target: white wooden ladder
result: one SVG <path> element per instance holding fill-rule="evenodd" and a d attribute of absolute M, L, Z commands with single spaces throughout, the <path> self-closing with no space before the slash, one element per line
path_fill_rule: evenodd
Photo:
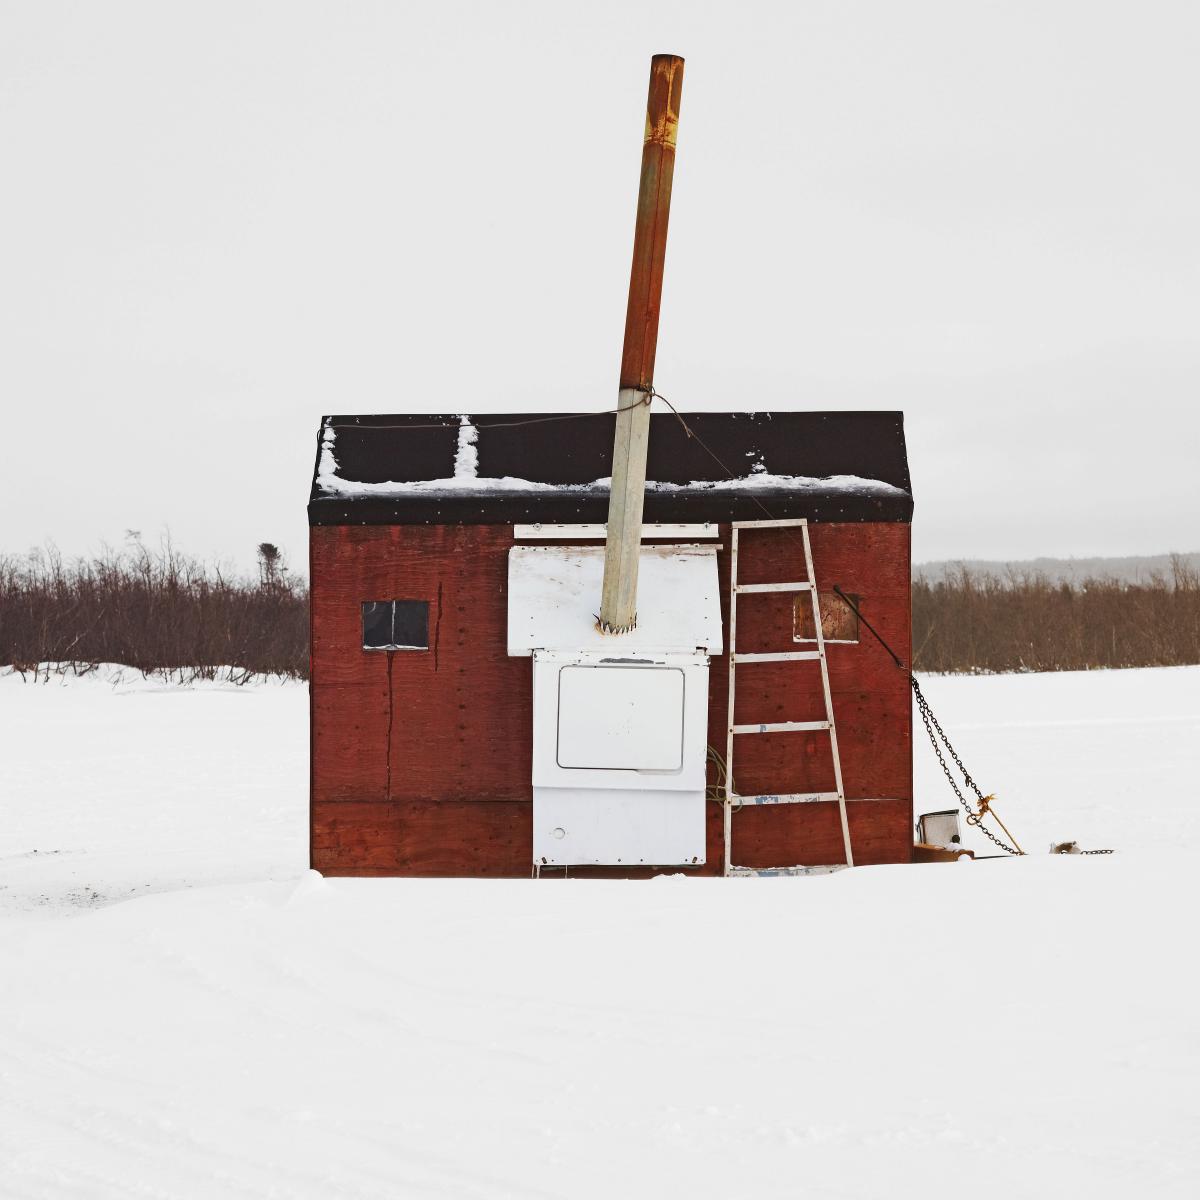
<path fill-rule="evenodd" d="M 728 720 L 724 809 L 724 875 L 760 876 L 827 873 L 853 864 L 853 860 L 818 591 L 816 585 L 807 519 L 734 522 L 731 526 Z M 845 864 L 751 868 L 734 865 L 732 858 L 732 817 L 735 807 L 837 801 L 845 851 Z M 734 792 L 735 741 L 738 736 L 790 732 L 826 732 L 830 739 L 836 791 L 819 793 L 740 795 Z M 743 724 L 735 724 L 736 670 L 740 663 L 818 661 L 820 669 L 825 707 L 825 720 Z M 736 650 L 738 596 L 750 593 L 808 593 L 811 601 L 816 650 L 740 653 Z M 803 544 L 806 578 L 797 582 L 738 584 L 739 530 L 754 529 L 799 528 Z"/>

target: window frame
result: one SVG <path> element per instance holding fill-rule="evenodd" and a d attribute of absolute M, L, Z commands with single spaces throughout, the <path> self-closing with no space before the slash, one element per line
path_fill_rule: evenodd
<path fill-rule="evenodd" d="M 839 606 L 845 610 L 853 624 L 853 629 L 855 634 L 854 638 L 823 636 L 822 640 L 825 645 L 861 645 L 861 624 L 857 615 L 851 607 L 834 592 L 818 589 L 818 598 L 821 604 L 823 629 L 825 624 L 824 619 L 827 611 L 833 611 L 834 606 Z M 806 591 L 796 594 L 793 603 L 793 643 L 816 644 L 815 628 L 812 636 L 803 636 L 802 621 L 802 612 L 812 619 L 812 602 L 810 593 Z M 856 608 L 861 608 L 862 599 L 861 595 L 847 592 L 847 596 Z M 831 608 L 825 608 L 828 601 Z"/>
<path fill-rule="evenodd" d="M 360 602 L 360 613 L 361 631 L 360 642 L 363 652 L 410 652 L 417 653 L 430 651 L 429 623 L 430 600 L 405 598 L 407 599 L 374 600 Z M 399 606 L 412 606 L 422 612 L 424 620 L 424 644 L 402 643 L 397 641 L 397 616 Z M 368 634 L 367 623 L 368 615 L 376 616 L 375 609 L 383 604 L 390 608 L 389 631 L 391 640 L 385 644 L 369 645 L 367 639 Z"/>

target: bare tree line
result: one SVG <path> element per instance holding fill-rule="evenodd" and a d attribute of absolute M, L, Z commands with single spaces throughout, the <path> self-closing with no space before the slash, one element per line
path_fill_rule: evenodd
<path fill-rule="evenodd" d="M 1144 582 L 1132 583 L 1112 578 L 1094 578 L 1075 583 L 1055 581 L 1038 572 L 987 573 L 960 566 L 934 582 L 917 575 L 913 588 L 913 640 L 915 669 L 938 673 L 1047 671 L 1200 664 L 1200 573 L 1181 556 L 1174 556 L 1169 571 L 1156 573 Z"/>
<path fill-rule="evenodd" d="M 168 542 L 153 550 L 134 537 L 125 548 L 67 562 L 54 549 L 0 559 L 0 663 L 25 673 L 58 669 L 85 672 L 104 662 L 183 679 L 214 678 L 226 671 L 241 681 L 261 675 L 308 678 L 308 592 L 305 584 L 290 575 L 279 549 L 268 542 L 258 545 L 258 578 L 238 576 L 179 552 Z M 1200 663 L 1200 572 L 1180 557 L 1169 570 L 1138 584 L 1102 578 L 1064 584 L 1032 572 L 987 573 L 961 566 L 934 581 L 917 576 L 913 588 L 913 638 L 915 669 L 941 673 L 1049 671 Z"/>
<path fill-rule="evenodd" d="M 117 663 L 149 673 L 169 674 L 182 680 L 215 678 L 224 670 L 240 681 L 257 675 L 308 676 L 308 592 L 303 582 L 291 578 L 278 548 L 268 542 L 258 545 L 258 579 L 241 578 L 178 551 L 168 542 L 153 550 L 134 537 L 126 548 L 68 562 L 52 548 L 24 556 L 0 558 L 0 662 L 25 673 L 40 669 L 86 671 L 101 663 Z"/>

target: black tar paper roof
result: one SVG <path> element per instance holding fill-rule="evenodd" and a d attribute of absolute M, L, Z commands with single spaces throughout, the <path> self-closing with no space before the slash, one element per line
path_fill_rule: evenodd
<path fill-rule="evenodd" d="M 606 520 L 615 415 L 488 415 L 327 416 L 322 421 L 308 509 L 310 524 L 419 524 L 592 523 Z M 684 413 L 687 428 L 672 412 L 651 415 L 644 520 L 650 523 L 805 518 L 816 521 L 910 521 L 913 505 L 901 412 Z"/>

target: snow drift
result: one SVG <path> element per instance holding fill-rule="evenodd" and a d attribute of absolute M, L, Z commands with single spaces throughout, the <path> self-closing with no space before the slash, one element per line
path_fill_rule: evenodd
<path fill-rule="evenodd" d="M 326 880 L 305 871 L 305 691 L 296 685 L 178 687 L 91 677 L 32 685 L 0 677 L 3 728 L 0 923 L 0 1193 L 7 1197 L 470 1197 L 1013 1196 L 1192 1197 L 1200 1186 L 1200 1027 L 1189 917 L 1196 909 L 1200 668 L 1168 671 L 923 681 L 950 734 L 980 779 L 999 791 L 1004 819 L 1039 852 L 1052 837 L 1119 847 L 1118 855 L 859 870 L 810 879 L 619 882 Z M 929 809 L 949 798 L 922 746 L 917 789 Z"/>

